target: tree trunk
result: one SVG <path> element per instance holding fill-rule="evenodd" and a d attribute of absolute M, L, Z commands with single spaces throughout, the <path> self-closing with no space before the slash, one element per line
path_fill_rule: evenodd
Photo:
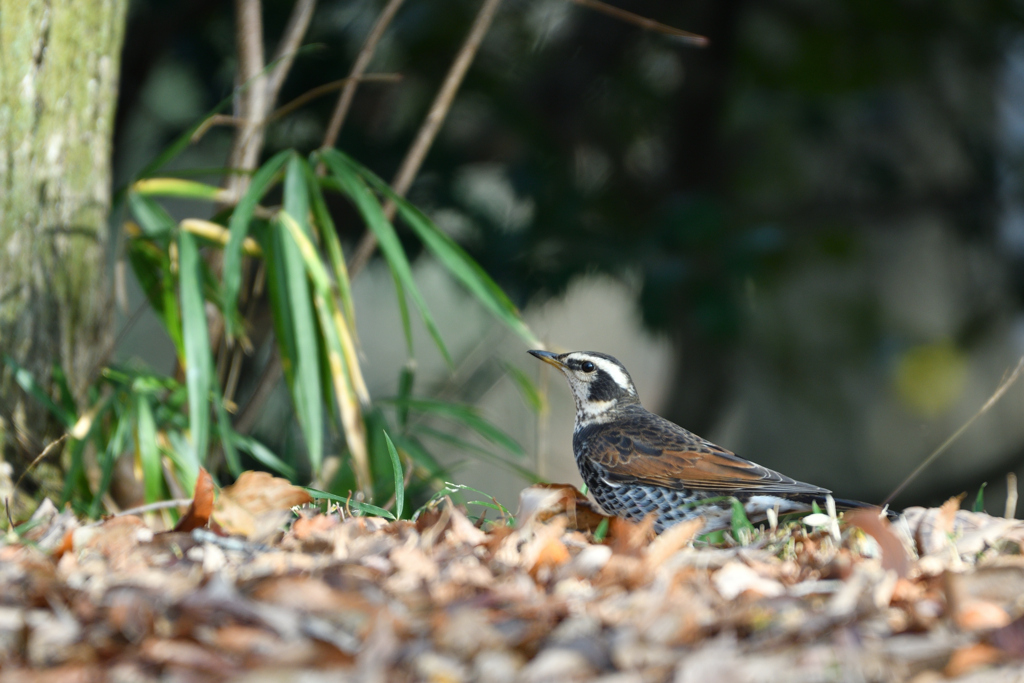
<path fill-rule="evenodd" d="M 107 221 L 110 202 L 111 140 L 127 0 L 0 0 L 0 354 L 9 355 L 49 391 L 53 364 L 61 365 L 79 405 L 109 342 L 110 296 L 107 280 Z M 0 453 L 12 466 L 15 479 L 39 453 L 45 443 L 64 430 L 45 408 L 16 386 L 10 366 L 0 363 Z M 27 481 L 29 489 L 50 488 L 44 469 L 33 469 Z"/>

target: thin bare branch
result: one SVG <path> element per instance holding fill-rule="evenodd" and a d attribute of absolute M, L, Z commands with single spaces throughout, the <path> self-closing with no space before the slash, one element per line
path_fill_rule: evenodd
<path fill-rule="evenodd" d="M 239 84 L 247 84 L 247 88 L 239 88 L 234 115 L 244 121 L 236 131 L 229 161 L 229 167 L 249 172 L 256 167 L 263 142 L 263 131 L 262 120 L 268 108 L 267 99 L 267 78 L 262 73 L 265 65 L 263 46 L 262 11 L 260 0 L 235 0 L 236 16 L 236 37 L 239 65 L 237 80 Z M 231 196 L 237 199 L 243 194 L 250 181 L 247 173 L 229 175 L 227 186 Z"/>
<path fill-rule="evenodd" d="M 625 22 L 633 24 L 642 28 L 679 38 L 681 42 L 690 46 L 703 48 L 708 46 L 710 42 L 708 38 L 702 35 L 679 29 L 613 6 L 598 0 L 569 0 L 580 6 L 597 11 Z"/>
<path fill-rule="evenodd" d="M 1019 378 L 1024 370 L 1024 357 L 1022 357 L 1009 376 L 1005 378 L 986 402 L 979 410 L 927 457 L 885 500 L 882 505 L 883 507 L 887 505 L 912 481 L 946 450 L 980 417 L 993 407 Z"/>
<path fill-rule="evenodd" d="M 37 456 L 21 474 L 15 484 L 13 489 L 17 490 L 20 486 L 23 480 L 30 470 L 43 460 L 58 446 L 64 443 L 67 438 L 67 433 L 59 438 L 53 441 L 45 447 L 41 453 Z"/>
<path fill-rule="evenodd" d="M 276 64 L 268 76 L 266 86 L 266 93 L 267 109 L 273 106 L 291 68 L 295 55 L 301 44 L 309 26 L 316 4 L 316 0 L 296 0 L 283 36 L 274 57 Z"/>
<path fill-rule="evenodd" d="M 404 196 L 410 187 L 447 115 L 456 94 L 495 16 L 502 0 L 484 0 L 465 41 L 450 69 L 417 135 L 391 184 L 393 191 L 400 196 Z M 373 233 L 367 231 L 358 246 L 348 267 L 350 278 L 354 278 L 366 264 L 376 248 L 377 242 Z M 389 201 L 384 205 L 384 212 L 388 220 L 392 219 L 396 210 L 394 203 Z"/>
<path fill-rule="evenodd" d="M 355 61 L 349 75 L 350 80 L 342 92 L 331 118 L 322 147 L 329 148 L 334 146 L 358 86 L 360 77 L 364 74 L 371 60 L 377 45 L 385 30 L 394 17 L 404 0 L 389 0 L 368 36 Z"/>
<path fill-rule="evenodd" d="M 373 82 L 392 83 L 400 81 L 403 76 L 396 74 L 380 73 L 382 74 L 367 74 L 356 77 L 352 76 L 327 83 L 316 87 L 306 92 L 280 107 L 267 117 L 266 123 L 270 123 L 283 117 L 310 101 L 327 93 L 343 88 L 350 84 L 353 80 L 361 82 Z"/>

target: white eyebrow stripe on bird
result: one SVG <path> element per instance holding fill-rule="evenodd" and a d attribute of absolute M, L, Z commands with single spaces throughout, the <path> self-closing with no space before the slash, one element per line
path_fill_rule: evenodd
<path fill-rule="evenodd" d="M 603 358 L 581 354 L 579 358 L 588 360 L 592 362 L 601 370 L 608 374 L 616 384 L 626 390 L 631 394 L 635 394 L 635 389 L 631 380 L 622 368 L 617 364 Z"/>

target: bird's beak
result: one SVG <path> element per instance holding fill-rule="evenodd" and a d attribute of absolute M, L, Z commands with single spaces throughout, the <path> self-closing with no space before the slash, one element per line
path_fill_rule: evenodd
<path fill-rule="evenodd" d="M 529 350 L 528 353 L 539 359 L 560 369 L 562 369 L 566 367 L 564 363 L 560 360 L 558 358 L 557 354 L 548 351 L 540 350 Z"/>

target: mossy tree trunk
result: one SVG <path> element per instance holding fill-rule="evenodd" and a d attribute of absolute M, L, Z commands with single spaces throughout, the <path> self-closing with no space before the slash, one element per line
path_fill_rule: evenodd
<path fill-rule="evenodd" d="M 49 389 L 55 362 L 62 367 L 80 404 L 96 364 L 107 347 L 110 331 L 110 289 L 107 283 L 111 140 L 127 0 L 0 0 L 0 354 L 8 354 Z M 14 478 L 38 455 L 43 445 L 63 430 L 42 406 L 18 388 L 8 367 L 0 368 L 0 443 L 4 459 L 13 466 Z M 46 468 L 31 473 L 29 488 L 49 487 L 42 474 Z"/>

